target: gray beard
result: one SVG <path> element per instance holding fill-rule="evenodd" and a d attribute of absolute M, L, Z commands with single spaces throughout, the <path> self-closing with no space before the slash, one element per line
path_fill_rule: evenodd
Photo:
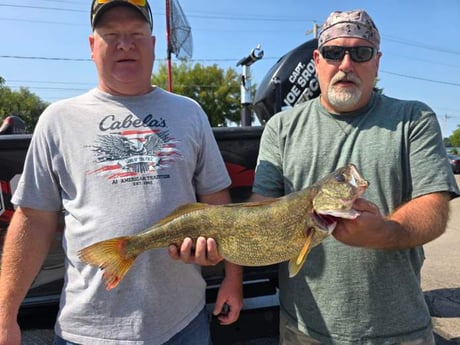
<path fill-rule="evenodd" d="M 327 92 L 328 100 L 331 105 L 335 109 L 339 112 L 349 112 L 355 110 L 355 106 L 359 103 L 362 93 L 362 92 L 359 88 L 355 88 L 352 90 L 341 90 L 336 88 L 332 85 L 330 85 Z"/>

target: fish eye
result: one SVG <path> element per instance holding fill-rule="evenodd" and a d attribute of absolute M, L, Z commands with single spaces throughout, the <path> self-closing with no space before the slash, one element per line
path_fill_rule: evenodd
<path fill-rule="evenodd" d="M 341 182 L 341 183 L 346 181 L 346 179 L 344 175 L 345 174 L 340 174 L 342 173 L 338 174 L 335 177 L 335 178 L 337 182 Z"/>

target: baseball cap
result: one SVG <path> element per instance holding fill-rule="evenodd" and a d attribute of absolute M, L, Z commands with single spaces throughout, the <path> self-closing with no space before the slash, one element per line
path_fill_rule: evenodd
<path fill-rule="evenodd" d="M 131 7 L 135 9 L 140 12 L 147 22 L 148 22 L 152 31 L 153 27 L 153 20 L 151 10 L 149 4 L 147 0 L 93 0 L 92 2 L 90 19 L 91 21 L 91 25 L 94 31 L 95 25 L 100 18 L 103 13 L 109 9 L 118 6 L 126 6 Z"/>
<path fill-rule="evenodd" d="M 359 9 L 358 10 L 346 11 L 336 11 L 331 13 L 326 20 L 321 28 L 318 39 L 318 47 L 320 47 L 330 40 L 342 37 L 351 37 L 360 38 L 369 41 L 375 48 L 379 49 L 380 37 L 377 27 L 367 12 L 363 10 Z"/>

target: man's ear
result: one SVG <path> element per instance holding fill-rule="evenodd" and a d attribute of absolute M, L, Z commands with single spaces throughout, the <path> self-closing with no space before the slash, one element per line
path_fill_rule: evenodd
<path fill-rule="evenodd" d="M 93 59 L 93 55 L 94 43 L 94 35 L 90 35 L 89 38 L 89 42 L 91 53 L 91 59 Z"/>

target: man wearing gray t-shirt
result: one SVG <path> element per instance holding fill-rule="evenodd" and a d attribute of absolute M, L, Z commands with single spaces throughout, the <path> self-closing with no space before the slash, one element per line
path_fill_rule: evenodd
<path fill-rule="evenodd" d="M 40 117 L 29 148 L 22 177 L 12 200 L 18 207 L 11 222 L 4 245 L 0 281 L 0 345 L 20 345 L 21 337 L 16 318 L 22 300 L 46 256 L 58 225 L 59 215 L 64 214 L 63 246 L 66 254 L 65 278 L 55 330 L 56 336 L 55 345 L 69 344 L 113 345 L 173 344 L 210 345 L 209 319 L 205 307 L 205 283 L 198 265 L 215 264 L 221 260 L 215 249 L 217 243 L 212 239 L 198 238 L 193 254 L 189 238 L 177 250 L 164 248 L 146 252 L 116 289 L 106 292 L 99 269 L 83 263 L 78 256 L 79 250 L 93 243 L 113 237 L 138 233 L 157 222 L 181 204 L 198 201 L 213 204 L 229 203 L 231 199 L 227 190 L 230 181 L 206 115 L 198 104 L 191 99 L 173 94 L 151 85 L 155 38 L 152 34 L 152 19 L 149 4 L 145 1 L 110 1 L 94 0 L 91 9 L 92 34 L 89 40 L 99 79 L 98 87 L 78 97 L 57 102 L 49 106 Z M 225 262 L 226 274 L 219 291 L 214 311 L 222 324 L 232 323 L 238 318 L 242 303 L 242 268 Z M 229 306 L 229 312 L 220 314 L 225 304 Z"/>

